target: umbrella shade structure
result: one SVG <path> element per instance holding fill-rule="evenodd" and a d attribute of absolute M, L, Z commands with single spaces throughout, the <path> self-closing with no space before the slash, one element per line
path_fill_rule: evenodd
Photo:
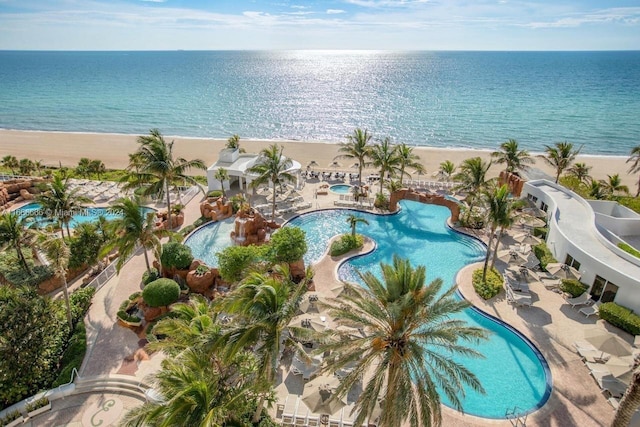
<path fill-rule="evenodd" d="M 521 252 L 509 249 L 498 251 L 497 255 L 498 259 L 508 264 L 514 264 L 518 265 L 521 263 L 527 262 L 528 258 L 528 255 Z"/>
<path fill-rule="evenodd" d="M 329 166 L 330 167 L 335 168 L 339 168 L 343 166 L 337 161 L 334 161 L 330 163 Z"/>
<path fill-rule="evenodd" d="M 547 214 L 547 213 L 538 208 L 534 206 L 522 209 L 522 211 L 524 214 L 539 218 L 546 218 Z"/>
<path fill-rule="evenodd" d="M 338 283 L 329 288 L 329 293 L 335 298 L 339 297 L 344 291 L 345 287 L 346 286 L 342 283 Z"/>
<path fill-rule="evenodd" d="M 520 217 L 519 222 L 522 225 L 536 228 L 537 227 L 543 227 L 546 225 L 544 221 L 538 218 L 531 216 L 528 215 Z"/>
<path fill-rule="evenodd" d="M 290 369 L 292 373 L 302 375 L 303 379 L 307 380 L 317 372 L 322 362 L 322 358 L 319 356 L 312 357 L 310 363 L 303 360 L 297 355 L 295 355 L 292 361 L 291 367 Z"/>
<path fill-rule="evenodd" d="M 308 163 L 307 168 L 316 167 L 318 166 L 318 163 L 314 160 L 313 160 Z"/>
<path fill-rule="evenodd" d="M 546 265 L 546 269 L 547 271 L 558 278 L 563 279 L 571 279 L 580 280 L 581 274 L 574 268 L 566 264 L 560 263 L 551 263 Z"/>
<path fill-rule="evenodd" d="M 542 239 L 539 238 L 534 236 L 530 233 L 521 233 L 514 236 L 513 237 L 514 240 L 522 244 L 535 245 L 536 245 L 542 242 Z"/>
<path fill-rule="evenodd" d="M 521 266 L 530 269 L 532 269 L 540 265 L 540 262 L 538 258 L 532 253 L 530 253 L 525 263 L 521 264 Z"/>
<path fill-rule="evenodd" d="M 303 299 L 298 308 L 299 313 L 320 313 L 326 311 L 326 308 L 321 303 L 325 302 L 325 298 L 319 297 L 314 294 L 309 294 Z M 318 304 L 319 301 L 321 304 Z"/>
<path fill-rule="evenodd" d="M 585 340 L 590 343 L 599 351 L 601 351 L 617 357 L 632 355 L 632 350 L 630 344 L 618 337 L 603 329 L 597 328 L 593 328 L 585 332 Z"/>
<path fill-rule="evenodd" d="M 510 267 L 505 271 L 511 273 L 515 275 L 520 281 L 528 283 L 534 283 L 540 281 L 540 278 L 537 273 L 525 267 L 516 268 Z"/>
<path fill-rule="evenodd" d="M 335 395 L 335 391 L 339 385 L 339 379 L 334 376 L 320 376 L 305 384 L 302 400 L 313 413 L 322 414 L 327 414 L 331 415 L 337 412 L 347 404 L 346 397 L 339 398 Z"/>
<path fill-rule="evenodd" d="M 613 356 L 604 364 L 605 366 L 613 376 L 624 382 L 628 384 L 630 382 L 633 375 L 633 370 L 634 356 L 629 356 L 617 357 Z"/>
<path fill-rule="evenodd" d="M 359 169 L 360 164 L 359 163 L 355 163 L 351 165 L 351 168 L 354 169 Z"/>
<path fill-rule="evenodd" d="M 366 336 L 362 330 L 357 328 L 345 325 L 340 325 L 335 328 L 335 331 L 345 334 L 352 338 L 358 339 L 359 338 L 363 338 Z"/>

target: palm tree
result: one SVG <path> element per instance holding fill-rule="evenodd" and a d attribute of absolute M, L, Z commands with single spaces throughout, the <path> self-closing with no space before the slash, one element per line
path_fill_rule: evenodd
<path fill-rule="evenodd" d="M 389 137 L 373 145 L 370 149 L 369 156 L 371 160 L 371 164 L 379 169 L 380 179 L 380 194 L 382 194 L 385 173 L 394 176 L 399 171 L 400 161 L 397 150 L 397 146 L 393 145 Z"/>
<path fill-rule="evenodd" d="M 400 187 L 402 187 L 403 181 L 405 174 L 405 168 L 409 167 L 413 169 L 417 172 L 424 173 L 426 170 L 423 165 L 419 162 L 420 158 L 418 155 L 413 153 L 413 147 L 408 146 L 404 143 L 402 143 L 397 146 L 397 153 L 399 165 Z"/>
<path fill-rule="evenodd" d="M 131 254 L 135 253 L 138 249 L 138 245 L 142 247 L 147 271 L 151 272 L 151 266 L 148 255 L 148 250 L 152 249 L 157 258 L 160 248 L 160 241 L 161 237 L 171 235 L 170 231 L 156 228 L 154 220 L 155 212 L 150 212 L 145 215 L 144 211 L 138 200 L 126 198 L 120 198 L 111 208 L 115 211 L 121 212 L 121 216 L 111 221 L 109 226 L 115 237 L 103 248 L 102 253 L 105 254 L 118 247 L 119 255 L 116 265 L 118 273 Z"/>
<path fill-rule="evenodd" d="M 614 427 L 628 427 L 635 412 L 640 406 L 640 369 L 638 369 L 640 361 L 637 357 L 634 361 L 633 370 L 633 375 L 628 387 L 620 401 L 611 426 Z"/>
<path fill-rule="evenodd" d="M 239 143 L 240 139 L 239 135 L 235 134 L 228 138 L 226 145 L 225 143 L 225 148 L 234 150 L 239 149 Z"/>
<path fill-rule="evenodd" d="M 170 188 L 186 182 L 197 187 L 204 193 L 204 191 L 193 177 L 186 175 L 187 170 L 194 169 L 206 170 L 205 163 L 201 159 L 189 160 L 179 157 L 174 159 L 173 150 L 174 141 L 167 143 L 158 129 L 152 129 L 149 136 L 140 136 L 137 141 L 140 145 L 135 155 L 129 158 L 134 160 L 129 169 L 138 168 L 138 172 L 125 184 L 125 188 L 130 189 L 138 188 L 142 184 L 148 184 L 143 194 L 147 196 L 166 197 L 167 209 L 169 224 L 169 229 L 173 228 L 172 224 L 171 209 Z"/>
<path fill-rule="evenodd" d="M 333 159 L 352 159 L 357 161 L 359 166 L 359 180 L 362 181 L 362 174 L 363 168 L 367 165 L 366 161 L 369 155 L 370 146 L 369 144 L 372 137 L 365 128 L 364 131 L 358 128 L 353 131 L 353 133 L 347 136 L 347 143 L 341 143 L 338 151 L 343 154 L 338 155 Z"/>
<path fill-rule="evenodd" d="M 9 168 L 11 170 L 11 174 L 15 176 L 15 170 L 19 167 L 19 163 L 16 157 L 11 155 L 7 155 L 2 158 L 1 164 L 5 167 Z"/>
<path fill-rule="evenodd" d="M 489 190 L 483 192 L 487 208 L 486 214 L 489 225 L 490 231 L 486 254 L 483 269 L 483 276 L 482 280 L 486 282 L 486 275 L 488 268 L 489 259 L 492 254 L 492 246 L 494 239 L 495 233 L 498 228 L 502 228 L 510 226 L 513 222 L 513 203 L 510 195 L 508 186 L 506 184 L 499 187 L 495 187 Z M 498 239 L 493 250 L 494 262 L 500 239 Z"/>
<path fill-rule="evenodd" d="M 79 160 L 78 164 L 75 169 L 76 174 L 77 174 L 85 178 L 88 178 L 90 174 L 90 170 L 91 160 L 88 158 L 84 157 Z"/>
<path fill-rule="evenodd" d="M 351 234 L 355 239 L 356 235 L 356 227 L 358 223 L 363 223 L 361 224 L 369 225 L 368 221 L 364 218 L 360 216 L 353 214 L 349 214 L 347 217 L 347 221 L 349 224 L 351 228 Z"/>
<path fill-rule="evenodd" d="M 11 245 L 15 250 L 21 267 L 30 275 L 33 274 L 22 251 L 22 246 L 27 246 L 33 241 L 33 234 L 25 225 L 25 218 L 14 212 L 3 212 L 0 216 L 0 248 L 4 248 Z"/>
<path fill-rule="evenodd" d="M 626 162 L 633 162 L 629 169 L 628 173 L 636 173 L 640 172 L 640 144 L 631 150 L 630 155 Z M 640 176 L 639 174 L 637 186 L 638 188 L 635 197 L 640 196 Z"/>
<path fill-rule="evenodd" d="M 606 197 L 606 193 L 603 187 L 602 186 L 602 182 L 593 180 L 595 181 L 591 181 L 589 188 L 588 186 L 588 191 L 589 197 L 599 200 L 603 199 Z"/>
<path fill-rule="evenodd" d="M 575 177 L 579 182 L 583 184 L 588 185 L 591 180 L 590 171 L 592 168 L 591 166 L 587 166 L 584 162 L 578 162 L 573 165 L 567 169 L 567 175 Z"/>
<path fill-rule="evenodd" d="M 613 175 L 608 175 L 608 180 L 600 182 L 605 192 L 612 196 L 620 192 L 625 193 L 629 193 L 629 189 L 628 186 L 622 184 L 622 181 L 618 173 Z"/>
<path fill-rule="evenodd" d="M 282 155 L 283 147 L 273 144 L 259 152 L 260 156 L 255 165 L 248 169 L 248 173 L 258 175 L 253 180 L 250 185 L 255 188 L 263 184 L 270 183 L 273 189 L 272 208 L 272 220 L 275 219 L 276 203 L 276 195 L 278 186 L 288 182 L 295 182 L 295 177 L 289 171 L 293 164 L 291 160 Z"/>
<path fill-rule="evenodd" d="M 542 158 L 551 166 L 555 169 L 556 173 L 555 182 L 558 183 L 560 176 L 564 170 L 571 166 L 571 165 L 581 150 L 581 147 L 575 150 L 573 144 L 565 141 L 556 143 L 554 146 L 545 145 L 545 151 L 546 155 Z"/>
<path fill-rule="evenodd" d="M 19 171 L 21 175 L 30 176 L 33 171 L 35 170 L 35 166 L 32 160 L 25 158 L 20 160 L 18 165 Z"/>
<path fill-rule="evenodd" d="M 476 199 L 479 198 L 482 189 L 487 185 L 486 174 L 492 163 L 484 161 L 479 157 L 472 157 L 474 158 L 465 159 L 461 164 L 459 168 L 459 172 L 454 176 L 454 180 L 458 183 L 455 188 L 457 192 L 467 192 L 465 200 L 468 204 L 467 213 L 470 215 L 475 204 Z"/>
<path fill-rule="evenodd" d="M 441 167 L 439 169 L 442 175 L 446 176 L 447 180 L 448 178 L 449 180 L 455 171 L 456 167 L 453 162 L 449 160 L 445 160 L 445 161 L 440 163 L 439 167 Z"/>
<path fill-rule="evenodd" d="M 92 160 L 89 165 L 89 172 L 97 175 L 98 179 L 101 179 L 101 175 L 106 172 L 106 167 L 102 160 L 96 159 L 97 160 Z"/>
<path fill-rule="evenodd" d="M 79 194 L 80 188 L 71 189 L 68 183 L 68 178 L 63 179 L 60 174 L 56 174 L 51 181 L 43 186 L 43 190 L 40 194 L 36 196 L 36 201 L 41 204 L 44 211 L 49 213 L 47 216 L 62 223 L 67 231 L 67 236 L 71 237 L 69 226 L 72 217 L 82 209 L 84 204 L 93 203 L 92 200 Z M 64 238 L 64 234 L 61 227 L 61 233 Z"/>
<path fill-rule="evenodd" d="M 38 235 L 38 246 L 44 251 L 50 266 L 54 270 L 54 275 L 62 280 L 63 284 L 63 291 L 67 313 L 67 317 L 70 334 L 73 330 L 73 324 L 69 297 L 68 286 L 66 277 L 70 256 L 70 250 L 65 241 L 64 238 L 56 236 L 55 234 L 45 232 Z"/>
<path fill-rule="evenodd" d="M 385 183 L 384 187 L 388 190 L 390 194 L 403 188 L 399 180 L 397 180 L 391 179 Z"/>
<path fill-rule="evenodd" d="M 44 165 L 42 160 L 37 160 L 39 161 L 34 161 L 34 167 L 37 174 L 37 175 L 41 175 L 41 173 L 45 166 Z"/>
<path fill-rule="evenodd" d="M 307 269 L 307 277 L 298 284 L 292 283 L 288 264 L 276 265 L 272 273 L 252 272 L 242 281 L 240 286 L 231 293 L 227 295 L 222 303 L 222 311 L 240 316 L 220 342 L 221 348 L 229 355 L 234 355 L 251 345 L 254 353 L 258 358 L 258 375 L 270 388 L 274 382 L 277 370 L 280 346 L 284 338 L 284 346 L 297 348 L 299 352 L 304 352 L 300 343 L 283 334 L 285 330 L 292 331 L 297 335 L 302 331 L 289 325 L 296 314 L 297 308 L 302 296 L 307 290 L 307 286 L 312 277 L 311 270 Z M 261 396 L 253 421 L 256 422 L 260 417 L 264 402 L 264 396 Z"/>
<path fill-rule="evenodd" d="M 520 150 L 517 141 L 513 139 L 509 139 L 508 141 L 504 142 L 500 146 L 500 151 L 492 152 L 491 156 L 496 159 L 496 162 L 502 164 L 504 163 L 506 167 L 504 172 L 511 173 L 515 173 L 521 170 L 526 170 L 530 167 L 528 165 L 535 163 L 535 160 L 532 158 L 527 150 Z"/>
<path fill-rule="evenodd" d="M 465 301 L 455 298 L 455 286 L 441 293 L 442 279 L 437 279 L 426 285 L 426 271 L 424 265 L 413 269 L 408 260 L 394 256 L 392 265 L 381 263 L 382 281 L 370 272 L 358 273 L 366 287 L 348 284 L 339 302 L 330 304 L 330 313 L 338 324 L 358 327 L 366 332 L 364 337 L 347 339 L 336 332 L 330 342 L 320 346 L 319 351 L 331 351 L 331 357 L 325 359 L 323 371 L 336 372 L 348 365 L 354 368 L 344 377 L 336 391 L 337 396 L 344 396 L 362 377 L 365 372 L 371 373 L 362 386 L 363 391 L 356 401 L 354 411 L 357 415 L 353 425 L 363 425 L 379 404 L 381 408 L 380 426 L 397 427 L 410 422 L 414 426 L 441 425 L 439 388 L 443 391 L 456 409 L 461 409 L 460 394 L 464 395 L 463 385 L 469 385 L 473 390 L 484 392 L 483 387 L 473 373 L 453 359 L 452 355 L 481 356 L 478 352 L 460 343 L 486 339 L 487 333 L 484 329 L 467 326 L 464 321 L 451 317 L 470 305 Z"/>
<path fill-rule="evenodd" d="M 223 197 L 227 196 L 226 195 L 224 187 L 224 181 L 229 180 L 229 175 L 227 170 L 223 168 L 218 168 L 220 169 L 217 169 L 214 175 L 214 179 L 215 179 L 219 180 L 221 185 L 221 189 Z"/>

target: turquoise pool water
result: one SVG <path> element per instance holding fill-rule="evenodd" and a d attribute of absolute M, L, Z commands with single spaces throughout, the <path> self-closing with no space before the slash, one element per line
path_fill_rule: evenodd
<path fill-rule="evenodd" d="M 112 220 L 117 218 L 121 215 L 116 210 L 103 207 L 86 207 L 81 209 L 78 213 L 73 216 L 69 224 L 69 228 L 75 228 L 78 224 L 96 221 L 100 216 L 104 216 L 108 220 Z M 41 226 L 45 226 L 53 221 L 45 217 L 47 213 L 43 211 L 42 206 L 38 203 L 31 203 L 15 210 L 15 212 L 22 216 L 32 217 L 34 224 Z M 155 211 L 151 208 L 143 207 L 144 212 Z"/>
<path fill-rule="evenodd" d="M 216 254 L 225 248 L 232 245 L 232 241 L 229 234 L 234 230 L 234 226 L 235 216 L 224 220 L 208 224 L 197 230 L 190 235 L 184 243 L 191 248 L 194 257 L 203 261 L 210 267 L 217 267 L 218 261 Z"/>
<path fill-rule="evenodd" d="M 384 216 L 359 212 L 368 221 L 370 225 L 358 224 L 358 232 L 367 235 L 377 242 L 377 249 L 370 254 L 343 263 L 339 269 L 339 276 L 344 279 L 359 282 L 355 270 L 379 273 L 379 262 L 390 263 L 394 252 L 410 259 L 413 265 L 425 265 L 427 269 L 427 281 L 441 277 L 446 287 L 451 286 L 458 271 L 467 264 L 481 260 L 485 253 L 485 246 L 476 240 L 453 231 L 446 226 L 446 220 L 450 214 L 448 208 L 408 201 L 401 201 L 402 211 L 396 215 Z M 458 357 L 457 361 L 468 367 L 480 380 L 487 393 L 483 395 L 467 389 L 463 404 L 465 413 L 487 418 L 504 418 L 506 410 L 510 410 L 517 406 L 521 411 L 533 411 L 545 402 L 550 392 L 551 379 L 545 362 L 536 350 L 511 328 L 489 317 L 471 307 L 458 315 L 472 325 L 483 327 L 491 331 L 490 339 L 475 346 L 486 358 L 478 359 Z M 291 220 L 288 224 L 300 227 L 306 232 L 309 249 L 304 261 L 311 263 L 317 261 L 327 249 L 327 243 L 333 235 L 348 232 L 347 216 L 355 211 L 343 210 L 324 210 L 301 215 Z M 450 405 L 445 395 L 441 395 L 443 403 Z"/>
<path fill-rule="evenodd" d="M 334 184 L 336 185 L 331 185 L 329 189 L 334 193 L 341 194 L 350 194 L 351 189 L 351 185 L 343 184 Z"/>

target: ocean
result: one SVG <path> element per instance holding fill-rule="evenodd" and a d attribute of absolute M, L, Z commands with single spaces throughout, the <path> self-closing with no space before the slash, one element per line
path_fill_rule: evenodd
<path fill-rule="evenodd" d="M 239 134 L 240 138 L 340 142 L 357 127 L 368 129 L 376 137 L 422 146 L 493 149 L 510 137 L 531 151 L 543 151 L 544 145 L 566 140 L 583 147 L 582 154 L 625 155 L 640 142 L 640 51 L 586 52 L 408 52 L 386 51 L 187 51 L 113 52 L 0 51 L 0 129 L 143 134 L 156 127 L 165 135 L 216 138 Z"/>

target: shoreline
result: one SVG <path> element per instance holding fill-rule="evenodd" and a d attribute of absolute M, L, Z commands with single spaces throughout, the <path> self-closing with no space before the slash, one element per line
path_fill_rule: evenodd
<path fill-rule="evenodd" d="M 49 166 L 76 166 L 80 158 L 101 159 L 109 169 L 124 169 L 129 163 L 128 155 L 137 149 L 137 134 L 46 131 L 31 131 L 0 129 L 0 145 L 3 154 L 40 161 Z M 338 142 L 325 141 L 274 140 L 246 139 L 240 138 L 240 146 L 250 153 L 256 153 L 271 144 L 275 143 L 283 146 L 285 155 L 300 162 L 305 167 L 312 159 L 320 165 L 313 169 L 336 170 L 328 166 L 338 154 Z M 427 174 L 416 179 L 430 179 L 433 172 L 437 171 L 442 161 L 449 160 L 458 165 L 466 158 L 478 156 L 486 160 L 490 160 L 490 153 L 498 149 L 497 143 L 495 149 L 413 146 L 415 154 L 420 155 L 421 163 L 427 168 Z M 188 159 L 201 158 L 207 165 L 211 165 L 217 160 L 219 151 L 225 146 L 226 138 L 204 138 L 163 135 L 168 142 L 175 141 L 174 155 Z M 623 183 L 629 187 L 631 193 L 635 194 L 637 176 L 628 174 L 627 156 L 617 156 L 582 154 L 577 159 L 592 167 L 591 174 L 595 179 L 607 179 L 607 175 L 613 172 L 619 173 Z M 540 152 L 530 152 L 537 162 L 532 166 L 554 176 L 553 170 L 539 158 Z M 493 164 L 488 174 L 489 178 L 497 176 L 503 165 Z M 353 160 L 338 160 L 343 166 L 338 170 L 349 171 Z M 373 167 L 365 170 L 374 172 Z"/>

